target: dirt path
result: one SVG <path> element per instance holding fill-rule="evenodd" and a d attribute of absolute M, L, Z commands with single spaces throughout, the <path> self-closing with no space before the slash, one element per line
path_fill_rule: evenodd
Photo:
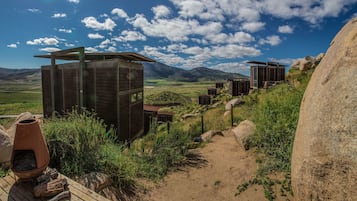
<path fill-rule="evenodd" d="M 214 136 L 211 141 L 204 147 L 197 150 L 207 162 L 201 167 L 186 167 L 183 171 L 171 172 L 163 181 L 156 185 L 148 188 L 148 192 L 142 197 L 142 200 L 153 201 L 184 201 L 188 200 L 201 201 L 221 201 L 240 200 L 245 201 L 252 200 L 266 200 L 261 186 L 253 186 L 239 196 L 235 196 L 237 186 L 254 177 L 257 167 L 253 151 L 246 152 L 236 141 L 232 132 L 226 131 L 223 136 Z"/>

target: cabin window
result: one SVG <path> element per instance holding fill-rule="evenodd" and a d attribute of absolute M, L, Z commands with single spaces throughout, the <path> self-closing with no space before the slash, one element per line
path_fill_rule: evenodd
<path fill-rule="evenodd" d="M 137 100 L 137 95 L 138 94 L 134 93 L 132 94 L 131 95 L 131 103 L 135 103 Z"/>

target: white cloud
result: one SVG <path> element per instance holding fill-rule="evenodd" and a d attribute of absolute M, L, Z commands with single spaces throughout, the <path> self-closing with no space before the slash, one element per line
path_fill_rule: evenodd
<path fill-rule="evenodd" d="M 261 39 L 259 40 L 259 44 L 264 45 L 264 44 L 268 44 L 272 46 L 275 46 L 280 44 L 281 42 L 281 40 L 279 36 L 277 35 L 273 35 L 266 37 L 266 39 Z"/>
<path fill-rule="evenodd" d="M 155 18 L 166 17 L 170 14 L 170 9 L 163 5 L 158 5 L 160 6 L 153 7 L 152 10 L 155 16 Z"/>
<path fill-rule="evenodd" d="M 141 54 L 150 56 L 158 59 L 158 61 L 160 61 L 168 65 L 176 65 L 183 64 L 185 61 L 185 59 L 181 57 L 176 54 L 172 54 L 172 53 L 167 54 L 160 52 L 160 49 L 156 47 L 146 46 L 144 46 L 144 50 L 140 52 Z"/>
<path fill-rule="evenodd" d="M 31 41 L 27 41 L 26 44 L 31 45 L 52 45 L 57 46 L 59 42 L 59 40 L 55 38 L 51 38 L 45 37 L 46 38 L 41 38 L 35 39 Z"/>
<path fill-rule="evenodd" d="M 213 44 L 222 44 L 227 43 L 232 44 L 236 43 L 241 44 L 251 42 L 255 40 L 253 36 L 248 33 L 242 32 L 235 32 L 237 33 L 232 34 L 234 33 L 224 34 L 226 33 L 213 34 L 207 35 L 206 38 L 208 40 Z"/>
<path fill-rule="evenodd" d="M 91 47 L 86 47 L 85 50 L 85 52 L 89 52 L 90 53 L 94 52 L 98 52 L 98 49 Z"/>
<path fill-rule="evenodd" d="M 89 17 L 84 18 L 81 22 L 84 23 L 87 28 L 91 28 L 95 30 L 108 30 L 113 31 L 113 29 L 116 25 L 116 23 L 112 20 L 109 18 L 108 18 L 103 22 L 102 23 L 97 21 L 98 20 L 94 17 L 91 16 Z"/>
<path fill-rule="evenodd" d="M 74 47 L 76 45 L 69 43 L 65 43 L 65 46 L 68 47 Z"/>
<path fill-rule="evenodd" d="M 200 19 L 207 20 L 223 21 L 225 19 L 223 14 L 223 10 L 217 6 L 217 2 L 213 0 L 198 1 L 194 0 L 171 0 L 177 7 L 179 9 L 179 13 L 180 17 L 186 18 L 199 17 Z"/>
<path fill-rule="evenodd" d="M 81 0 L 67 0 L 68 2 L 78 4 L 80 1 Z"/>
<path fill-rule="evenodd" d="M 143 31 L 146 35 L 156 37 L 162 37 L 166 38 L 171 41 L 175 41 L 178 42 L 183 41 L 187 41 L 190 35 L 202 35 L 219 33 L 223 27 L 220 22 L 208 22 L 204 24 L 200 24 L 199 21 L 193 19 L 191 20 L 187 20 L 179 18 L 167 19 L 158 19 L 149 21 L 142 15 L 137 14 L 136 16 L 129 21 L 134 27 L 139 28 Z"/>
<path fill-rule="evenodd" d="M 108 48 L 105 50 L 111 52 L 116 52 L 116 48 L 112 46 Z"/>
<path fill-rule="evenodd" d="M 146 36 L 140 33 L 141 32 L 133 31 L 125 30 L 121 32 L 121 36 L 120 36 L 113 38 L 114 40 L 119 41 L 137 41 L 139 40 L 144 41 L 146 40 Z"/>
<path fill-rule="evenodd" d="M 17 48 L 17 44 L 10 44 L 6 46 L 9 48 Z"/>
<path fill-rule="evenodd" d="M 64 18 L 68 16 L 64 13 L 56 13 L 54 14 L 52 14 L 54 15 L 50 17 L 54 18 Z"/>
<path fill-rule="evenodd" d="M 283 33 L 293 33 L 294 29 L 293 31 L 293 28 L 288 25 L 282 25 L 284 26 L 279 26 L 278 28 L 278 32 Z"/>
<path fill-rule="evenodd" d="M 261 51 L 253 47 L 249 47 L 240 45 L 233 44 L 229 44 L 225 46 L 217 46 L 213 47 L 210 53 L 213 56 L 223 58 L 241 58 L 247 56 L 259 56 L 261 53 Z"/>
<path fill-rule="evenodd" d="M 47 52 L 51 52 L 60 51 L 61 49 L 53 47 L 45 47 L 47 48 L 43 48 L 39 49 L 40 51 Z"/>
<path fill-rule="evenodd" d="M 70 33 L 72 33 L 72 30 L 71 29 L 67 29 L 62 28 L 58 29 L 59 32 Z"/>
<path fill-rule="evenodd" d="M 246 22 L 242 24 L 242 29 L 250 32 L 256 32 L 261 30 L 264 29 L 265 23 L 261 22 Z"/>
<path fill-rule="evenodd" d="M 115 15 L 113 14 L 115 14 L 120 17 L 123 18 L 128 19 L 129 17 L 126 12 L 122 9 L 118 8 L 114 8 L 111 12 L 111 14 Z"/>
<path fill-rule="evenodd" d="M 111 41 L 110 39 L 107 39 L 103 41 L 97 46 L 96 47 L 96 48 L 107 49 L 108 49 L 108 47 L 112 46 L 116 46 L 116 45 L 115 41 Z"/>
<path fill-rule="evenodd" d="M 88 38 L 93 39 L 103 39 L 104 37 L 104 36 L 98 33 L 92 34 L 94 33 L 89 33 L 88 36 Z"/>
<path fill-rule="evenodd" d="M 26 10 L 33 13 L 40 13 L 41 11 L 39 9 L 35 8 L 30 8 Z"/>

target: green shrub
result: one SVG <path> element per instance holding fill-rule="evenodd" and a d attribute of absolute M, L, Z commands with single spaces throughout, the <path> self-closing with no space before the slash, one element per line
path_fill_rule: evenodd
<path fill-rule="evenodd" d="M 182 165 L 185 160 L 188 153 L 188 147 L 191 142 L 190 136 L 186 133 L 174 126 L 173 125 L 168 135 L 167 132 L 157 133 L 154 135 L 150 135 L 143 141 L 152 141 L 151 147 L 144 147 L 150 151 L 143 150 L 140 154 L 136 153 L 135 155 L 140 168 L 139 172 L 140 176 L 147 177 L 153 179 L 157 179 L 161 178 L 166 175 L 168 171 Z"/>
<path fill-rule="evenodd" d="M 110 136 L 114 136 L 115 132 L 112 128 L 107 132 L 103 121 L 95 117 L 95 114 L 87 112 L 79 113 L 74 111 L 67 114 L 66 118 L 53 118 L 45 122 L 43 127 L 43 131 L 46 137 L 51 157 L 51 161 L 50 165 L 59 169 L 63 173 L 70 176 L 77 175 L 81 175 L 92 171 L 96 171 L 100 169 L 98 162 L 101 158 L 101 146 L 110 141 Z"/>
<path fill-rule="evenodd" d="M 157 105 L 183 105 L 187 104 L 191 102 L 189 97 L 184 96 L 180 94 L 169 91 L 163 91 L 158 94 L 154 94 L 150 95 L 147 96 L 145 102 L 146 104 Z"/>
<path fill-rule="evenodd" d="M 297 90 L 296 88 L 292 88 L 286 84 L 284 84 L 273 89 L 268 93 L 261 97 L 261 99 L 254 112 L 254 121 L 257 127 L 257 131 L 250 141 L 257 147 L 259 151 L 265 154 L 269 158 L 264 163 L 265 169 L 269 170 L 290 171 L 290 163 L 291 153 L 294 136 L 299 114 L 300 103 L 303 95 L 304 90 Z"/>

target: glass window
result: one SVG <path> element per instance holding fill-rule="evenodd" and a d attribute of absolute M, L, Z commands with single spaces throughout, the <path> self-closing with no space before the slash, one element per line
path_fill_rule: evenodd
<path fill-rule="evenodd" d="M 143 100 L 143 92 L 138 92 L 137 95 L 137 100 L 139 101 Z"/>
<path fill-rule="evenodd" d="M 135 103 L 137 100 L 137 95 L 138 94 L 134 93 L 132 94 L 131 95 L 131 103 Z"/>

